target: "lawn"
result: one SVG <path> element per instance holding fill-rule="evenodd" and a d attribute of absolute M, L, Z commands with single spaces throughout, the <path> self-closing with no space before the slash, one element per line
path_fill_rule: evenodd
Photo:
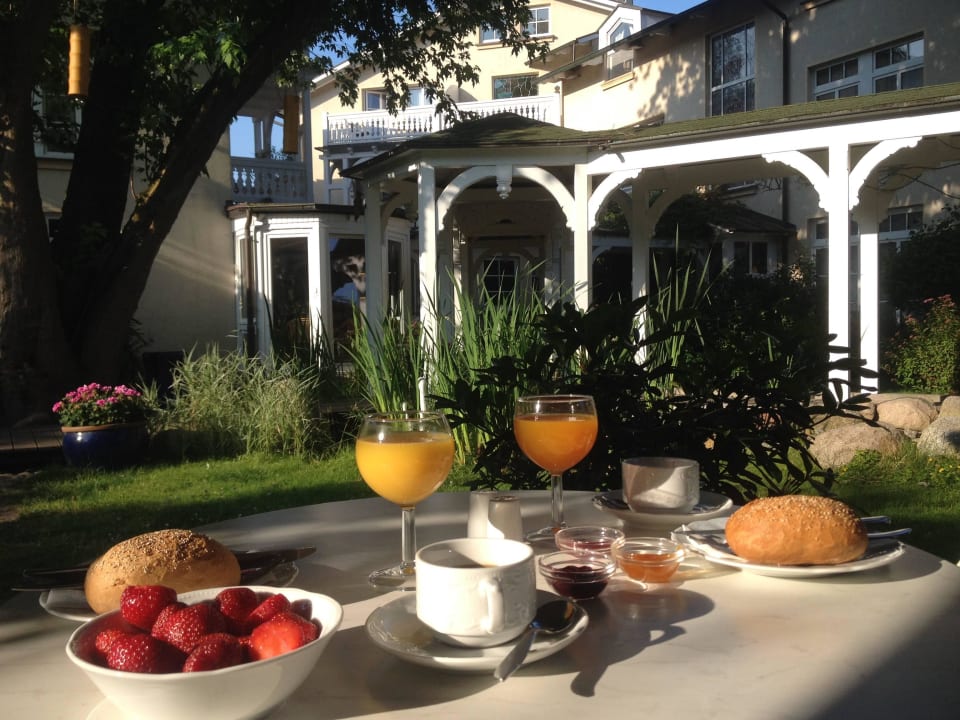
<path fill-rule="evenodd" d="M 0 488 L 0 507 L 8 510 L 0 522 L 0 600 L 6 597 L 24 568 L 65 566 L 90 559 L 118 541 L 143 532 L 164 527 L 193 527 L 226 519 L 300 505 L 372 496 L 356 470 L 351 447 L 319 462 L 278 456 L 246 456 L 235 459 L 142 467 L 118 472 L 77 472 L 56 465 L 31 476 Z M 908 543 L 954 562 L 960 559 L 960 459 L 926 458 L 911 450 L 898 458 L 884 459 L 864 454 L 839 472 L 833 491 L 864 514 L 892 516 L 895 527 L 913 527 Z M 441 491 L 465 490 L 470 480 L 469 469 L 457 466 Z"/>

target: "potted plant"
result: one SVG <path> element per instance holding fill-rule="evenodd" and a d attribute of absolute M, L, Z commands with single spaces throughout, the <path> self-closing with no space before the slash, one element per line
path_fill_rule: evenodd
<path fill-rule="evenodd" d="M 76 466 L 93 466 L 112 468 L 127 466 L 139 460 L 144 452 L 148 438 L 146 423 L 149 406 L 141 391 L 124 385 L 105 385 L 89 383 L 69 392 L 51 408 L 59 417 L 63 435 L 62 446 L 67 463 Z"/>

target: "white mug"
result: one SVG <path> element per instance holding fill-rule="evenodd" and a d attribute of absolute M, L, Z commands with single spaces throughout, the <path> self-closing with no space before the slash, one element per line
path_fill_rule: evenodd
<path fill-rule="evenodd" d="M 491 538 L 460 538 L 434 543 L 421 548 L 416 555 L 416 609 L 419 620 L 433 630 L 438 639 L 453 645 L 471 647 L 487 647 L 501 644 L 519 636 L 534 617 L 536 606 L 536 580 L 533 548 L 515 540 Z"/>
<path fill-rule="evenodd" d="M 699 464 L 694 460 L 669 457 L 638 457 L 623 460 L 621 464 L 623 489 L 623 498 L 632 511 L 638 512 L 649 511 L 670 511 L 682 513 L 688 512 L 699 502 L 700 490 Z"/>
<path fill-rule="evenodd" d="M 502 538 L 517 540 L 523 540 L 522 521 L 519 498 L 515 495 L 503 494 L 497 491 L 473 491 L 470 496 L 467 530 L 467 537 L 479 537 Z"/>

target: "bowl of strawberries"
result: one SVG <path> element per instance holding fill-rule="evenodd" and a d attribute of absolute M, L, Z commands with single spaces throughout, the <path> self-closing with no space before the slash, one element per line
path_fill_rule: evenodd
<path fill-rule="evenodd" d="M 161 585 L 144 585 L 125 588 L 119 610 L 95 617 L 78 628 L 71 636 L 65 649 L 68 656 L 124 715 L 150 720 L 178 717 L 211 720 L 238 720 L 263 716 L 290 696 L 308 677 L 342 620 L 342 606 L 330 597 L 300 589 L 248 586 L 200 590 L 179 594 Z"/>

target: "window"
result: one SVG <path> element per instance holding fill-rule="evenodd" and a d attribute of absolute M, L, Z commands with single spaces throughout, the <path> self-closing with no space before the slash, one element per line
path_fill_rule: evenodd
<path fill-rule="evenodd" d="M 501 41 L 501 34 L 499 30 L 486 26 L 482 26 L 480 30 L 480 43 L 483 44 L 496 43 Z"/>
<path fill-rule="evenodd" d="M 526 31 L 532 36 L 542 36 L 550 34 L 550 6 L 543 7 L 530 8 L 530 19 L 526 27 Z"/>
<path fill-rule="evenodd" d="M 421 87 L 414 87 L 409 89 L 407 99 L 409 107 L 419 107 L 432 105 L 432 100 L 427 95 L 426 91 Z"/>
<path fill-rule="evenodd" d="M 914 37 L 888 45 L 877 47 L 847 58 L 812 68 L 813 99 L 820 100 L 869 94 L 923 86 L 924 41 L 922 37 Z"/>
<path fill-rule="evenodd" d="M 495 77 L 493 80 L 493 95 L 494 99 L 499 99 L 536 96 L 538 93 L 538 84 L 536 81 L 537 75 L 533 74 L 529 75 L 523 75 Z"/>
<path fill-rule="evenodd" d="M 497 301 L 512 294 L 516 286 L 518 271 L 518 261 L 514 258 L 501 256 L 490 259 L 485 263 L 482 280 L 486 292 L 492 300 Z"/>
<path fill-rule="evenodd" d="M 721 115 L 755 109 L 755 50 L 754 27 L 752 23 L 714 37 L 711 41 L 711 115 Z"/>
<path fill-rule="evenodd" d="M 768 243 L 759 241 L 754 242 L 736 241 L 734 245 L 734 274 L 741 274 L 764 275 L 768 274 Z"/>
<path fill-rule="evenodd" d="M 634 66 L 634 51 L 632 47 L 623 47 L 614 49 L 608 51 L 605 58 L 606 72 L 606 78 L 610 79 L 631 71 Z"/>
<path fill-rule="evenodd" d="M 609 44 L 612 44 L 628 37 L 633 34 L 633 27 L 630 23 L 621 21 L 614 28 L 609 35 Z"/>
<path fill-rule="evenodd" d="M 369 90 L 364 92 L 364 110 L 369 111 L 387 109 L 387 93 L 381 90 Z"/>
<path fill-rule="evenodd" d="M 910 206 L 889 209 L 887 217 L 882 220 L 879 225 L 879 233 L 896 233 L 902 235 L 906 235 L 910 232 L 920 229 L 923 223 L 923 214 L 921 206 Z"/>
<path fill-rule="evenodd" d="M 62 93 L 48 92 L 37 92 L 34 101 L 37 112 L 43 119 L 43 124 L 35 144 L 35 151 L 38 156 L 72 156 L 77 139 L 81 118 L 81 105 Z"/>

